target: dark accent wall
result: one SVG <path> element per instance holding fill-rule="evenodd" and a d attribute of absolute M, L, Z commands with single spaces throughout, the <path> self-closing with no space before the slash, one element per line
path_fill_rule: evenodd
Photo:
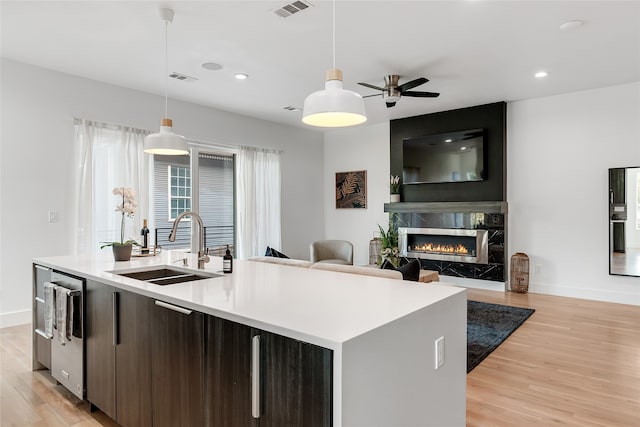
<path fill-rule="evenodd" d="M 440 202 L 463 201 L 506 201 L 506 102 L 488 104 L 394 120 L 390 121 L 390 167 L 392 175 L 402 176 L 403 163 L 402 154 L 402 142 L 404 138 L 418 137 L 435 134 L 481 128 L 485 129 L 486 145 L 485 160 L 486 180 L 477 182 L 421 184 L 402 185 L 401 198 L 402 202 Z"/>

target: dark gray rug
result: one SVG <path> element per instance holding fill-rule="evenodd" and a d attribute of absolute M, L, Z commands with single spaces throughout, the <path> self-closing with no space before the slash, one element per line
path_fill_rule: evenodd
<path fill-rule="evenodd" d="M 474 301 L 469 300 L 467 312 L 467 374 L 471 371 L 502 343 L 509 335 L 519 327 L 533 314 L 535 310 Z"/>

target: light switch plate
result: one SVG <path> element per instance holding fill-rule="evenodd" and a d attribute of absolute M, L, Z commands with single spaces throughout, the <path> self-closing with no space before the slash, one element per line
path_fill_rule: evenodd
<path fill-rule="evenodd" d="M 445 341 L 444 337 L 439 337 L 435 342 L 435 364 L 434 368 L 437 370 L 438 369 L 444 364 L 445 360 Z"/>
<path fill-rule="evenodd" d="M 48 221 L 51 222 L 57 222 L 58 218 L 58 212 L 53 210 L 50 210 L 48 213 Z"/>

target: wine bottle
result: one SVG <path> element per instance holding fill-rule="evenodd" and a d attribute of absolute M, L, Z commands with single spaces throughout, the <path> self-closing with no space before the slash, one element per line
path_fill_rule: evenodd
<path fill-rule="evenodd" d="M 227 245 L 226 253 L 223 257 L 223 273 L 232 273 L 233 263 L 233 258 L 230 252 L 229 245 Z"/>
<path fill-rule="evenodd" d="M 141 249 L 141 254 L 147 254 L 149 253 L 148 244 L 148 238 L 149 230 L 147 227 L 147 219 L 143 219 L 143 226 L 141 231 L 141 235 L 144 237 L 142 239 L 143 241 Z"/>

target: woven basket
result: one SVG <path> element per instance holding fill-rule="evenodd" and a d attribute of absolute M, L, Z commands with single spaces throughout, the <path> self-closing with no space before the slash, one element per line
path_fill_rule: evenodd
<path fill-rule="evenodd" d="M 516 253 L 511 257 L 510 272 L 510 287 L 511 291 L 519 293 L 525 293 L 528 291 L 529 283 L 529 257 L 524 253 Z"/>

